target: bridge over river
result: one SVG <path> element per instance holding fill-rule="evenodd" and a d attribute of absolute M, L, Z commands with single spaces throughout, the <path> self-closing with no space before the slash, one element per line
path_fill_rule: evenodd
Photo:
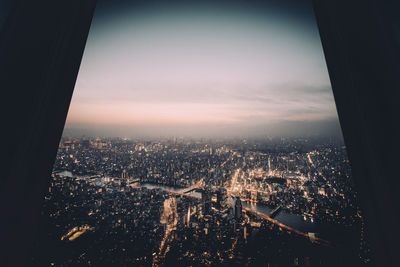
<path fill-rule="evenodd" d="M 282 228 L 294 233 L 308 238 L 313 242 L 317 242 L 325 245 L 332 246 L 338 246 L 329 241 L 319 237 L 317 237 L 307 231 L 297 229 L 293 226 L 294 227 L 290 226 L 279 220 L 281 213 L 283 218 L 295 220 L 294 224 L 298 224 L 306 229 L 309 228 L 309 229 L 313 228 L 311 224 L 303 221 L 299 215 L 291 214 L 287 212 L 282 211 L 282 207 L 279 206 L 272 210 L 264 205 L 257 204 L 253 203 L 242 202 L 243 209 L 256 215 Z M 136 187 L 145 187 L 151 189 L 155 188 L 159 188 L 171 194 L 178 195 L 183 195 L 189 197 L 201 199 L 201 195 L 195 192 L 203 189 L 192 186 L 193 187 L 188 188 L 176 188 L 168 186 L 159 185 L 151 184 L 142 184 Z M 231 201 L 227 203 L 232 206 L 235 204 Z M 277 220 L 273 218 L 278 217 Z"/>
<path fill-rule="evenodd" d="M 264 205 L 255 203 L 249 203 L 242 200 L 243 209 L 271 222 L 280 227 L 289 231 L 308 238 L 314 242 L 319 242 L 319 243 L 331 246 L 338 246 L 333 243 L 319 237 L 316 237 L 309 232 L 315 232 L 315 229 L 318 225 L 314 223 L 307 222 L 302 219 L 300 215 L 292 214 L 285 211 L 279 206 L 274 209 L 272 209 Z M 179 188 L 154 184 L 140 184 L 138 179 L 129 181 L 126 185 L 136 188 L 140 188 L 145 187 L 150 189 L 155 188 L 159 188 L 174 195 L 183 195 L 195 198 L 201 198 L 199 193 L 195 191 L 202 191 L 203 182 L 202 180 L 188 188 Z M 99 177 L 99 175 L 85 176 L 77 176 L 68 171 L 64 171 L 56 174 L 63 176 L 82 178 L 94 178 Z M 233 205 L 233 201 L 228 201 L 228 205 Z M 113 180 L 119 180 L 118 177 L 114 177 Z"/>

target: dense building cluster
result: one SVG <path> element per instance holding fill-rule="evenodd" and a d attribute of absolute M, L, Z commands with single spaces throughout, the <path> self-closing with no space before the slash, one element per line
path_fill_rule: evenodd
<path fill-rule="evenodd" d="M 91 265 L 120 266 L 191 266 L 224 264 L 228 265 L 281 266 L 339 266 L 350 262 L 356 265 L 368 264 L 370 260 L 362 214 L 357 205 L 355 192 L 352 187 L 350 169 L 344 146 L 339 142 L 311 139 L 221 140 L 191 140 L 185 139 L 141 140 L 92 138 L 62 139 L 58 152 L 50 185 L 44 201 L 40 234 L 37 240 L 35 258 L 31 261 L 38 266 L 52 265 L 57 266 Z"/>

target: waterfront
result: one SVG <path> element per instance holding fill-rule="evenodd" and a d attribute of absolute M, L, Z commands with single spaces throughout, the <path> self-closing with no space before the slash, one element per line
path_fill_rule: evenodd
<path fill-rule="evenodd" d="M 57 265 L 92 264 L 96 265 L 103 261 L 110 265 L 173 266 L 180 264 L 188 266 L 209 265 L 225 263 L 254 266 L 289 266 L 304 265 L 319 266 L 322 261 L 328 266 L 340 266 L 344 259 L 356 263 L 363 263 L 365 248 L 361 214 L 351 187 L 349 167 L 343 146 L 316 140 L 233 140 L 229 141 L 185 140 L 156 140 L 152 141 L 96 138 L 91 140 L 77 139 L 62 141 L 57 156 L 49 188 L 44 201 L 42 221 L 42 240 L 38 240 L 36 266 L 43 266 L 53 262 Z M 46 248 L 50 251 L 49 255 L 40 255 Z"/>
<path fill-rule="evenodd" d="M 304 233 L 315 233 L 319 237 L 325 237 L 333 238 L 337 234 L 341 234 L 343 235 L 346 228 L 342 226 L 338 225 L 326 225 L 308 220 L 307 221 L 307 217 L 298 214 L 294 214 L 284 210 L 281 210 L 273 219 L 285 225 L 295 229 Z M 270 207 L 264 204 L 246 201 L 242 201 L 243 207 L 256 212 L 260 213 L 266 216 L 269 216 L 274 207 Z M 161 189 L 167 192 L 172 191 L 172 192 L 183 193 L 188 189 L 186 188 L 177 187 L 164 185 L 147 183 L 136 183 L 134 184 L 140 187 L 144 187 L 150 189 L 154 189 L 156 188 Z M 91 178 L 87 177 L 76 175 L 69 171 L 63 171 L 56 174 L 72 178 Z M 201 198 L 201 194 L 197 192 L 190 192 L 189 195 L 199 198 Z M 97 180 L 97 184 L 104 185 L 104 182 L 98 182 L 105 179 L 103 178 L 94 178 Z M 230 205 L 234 205 L 234 199 L 230 197 L 227 201 Z M 332 236 L 332 230 L 335 233 Z M 328 232 L 329 229 L 330 235 Z M 335 230 L 331 229 L 334 228 Z"/>
<path fill-rule="evenodd" d="M 303 232 L 317 232 L 324 236 L 320 231 L 325 228 L 320 224 L 309 221 L 303 219 L 303 216 L 285 211 L 280 211 L 274 219 L 282 223 L 291 227 L 299 230 Z M 251 202 L 242 201 L 243 207 L 259 212 L 269 217 L 270 212 L 275 209 L 263 204 Z M 173 191 L 179 193 L 186 191 L 186 188 L 175 187 L 157 184 L 143 183 L 141 184 L 137 184 L 141 187 L 145 187 L 149 189 L 159 188 L 165 191 Z M 64 171 L 57 173 L 58 175 L 70 177 L 82 177 L 73 174 L 72 172 L 67 171 Z M 195 192 L 191 192 L 190 195 L 200 198 L 202 194 Z M 234 200 L 231 197 L 227 202 L 232 205 L 234 204 Z"/>
<path fill-rule="evenodd" d="M 300 231 L 304 233 L 314 233 L 320 237 L 325 237 L 334 238 L 338 234 L 344 235 L 346 231 L 350 231 L 352 230 L 339 225 L 326 225 L 308 220 L 303 218 L 305 217 L 298 214 L 294 214 L 284 210 L 281 210 L 273 219 L 283 224 Z M 260 213 L 266 216 L 269 216 L 274 207 L 270 207 L 264 204 L 260 203 L 242 201 L 243 207 L 256 212 Z M 179 193 L 186 191 L 186 188 L 181 188 L 169 186 L 154 184 L 145 183 L 140 185 L 141 187 L 145 187 L 149 189 L 159 188 L 165 191 L 173 191 Z M 201 194 L 196 192 L 192 192 L 187 194 L 189 194 L 195 197 L 200 198 Z M 234 200 L 232 197 L 227 201 L 230 205 L 234 205 Z"/>

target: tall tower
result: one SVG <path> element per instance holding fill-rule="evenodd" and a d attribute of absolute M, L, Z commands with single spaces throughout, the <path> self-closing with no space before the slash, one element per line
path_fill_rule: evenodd
<path fill-rule="evenodd" d="M 235 219 L 239 221 L 242 217 L 242 204 L 240 198 L 241 197 L 236 197 L 235 204 Z"/>
<path fill-rule="evenodd" d="M 225 206 L 227 197 L 227 192 L 225 188 L 219 188 L 217 192 L 217 205 L 220 210 L 223 206 Z"/>
<path fill-rule="evenodd" d="M 270 155 L 268 158 L 268 171 L 271 171 L 271 166 Z"/>
<path fill-rule="evenodd" d="M 187 226 L 191 225 L 190 224 L 190 219 L 191 215 L 190 206 L 188 208 L 187 218 L 186 222 L 187 220 Z"/>
<path fill-rule="evenodd" d="M 271 160 L 269 155 L 268 160 L 268 175 L 271 176 L 272 175 L 271 164 Z"/>
<path fill-rule="evenodd" d="M 202 197 L 203 211 L 203 215 L 207 215 L 210 214 L 211 210 L 211 192 L 206 188 L 201 191 Z"/>

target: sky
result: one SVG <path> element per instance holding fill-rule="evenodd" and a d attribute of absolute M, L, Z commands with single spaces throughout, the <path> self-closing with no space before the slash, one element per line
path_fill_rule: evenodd
<path fill-rule="evenodd" d="M 280 136 L 317 134 L 326 135 L 340 135 L 340 128 L 318 30 L 311 4 L 307 1 L 290 0 L 270 1 L 157 1 L 99 0 L 91 27 L 68 115 L 64 135 L 87 135 L 133 137 L 137 136 L 246 137 L 269 135 Z"/>

